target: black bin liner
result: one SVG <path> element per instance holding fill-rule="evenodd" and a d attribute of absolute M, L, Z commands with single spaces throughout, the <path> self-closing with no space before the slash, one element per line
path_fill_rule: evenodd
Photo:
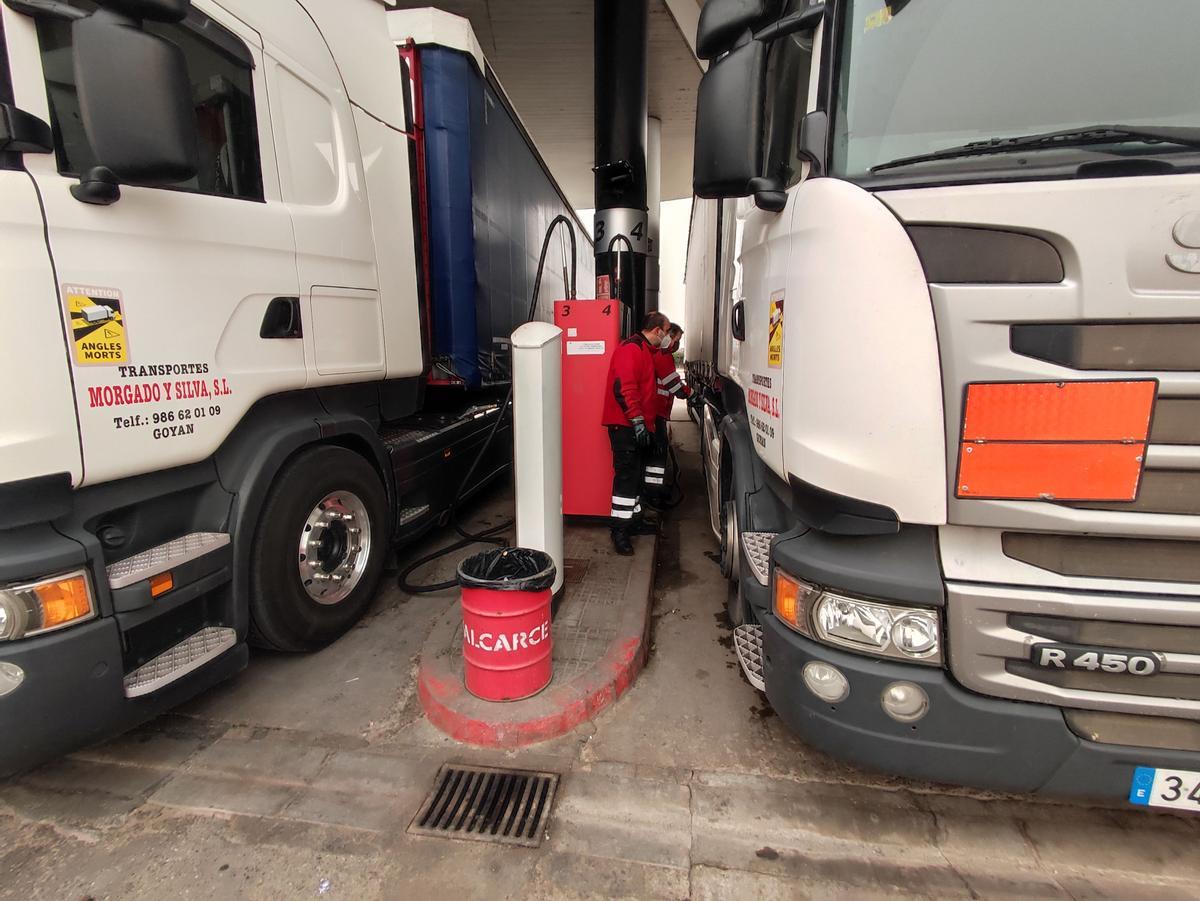
<path fill-rule="evenodd" d="M 458 566 L 458 577 L 461 586 L 502 591 L 517 591 L 532 592 L 550 589 L 555 581 L 556 567 L 550 555 L 542 551 L 515 547 L 485 551 L 464 560 Z"/>

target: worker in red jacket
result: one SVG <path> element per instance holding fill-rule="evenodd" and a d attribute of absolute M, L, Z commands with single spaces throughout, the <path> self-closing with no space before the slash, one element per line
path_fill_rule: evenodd
<path fill-rule="evenodd" d="M 669 443 L 668 423 L 671 417 L 675 397 L 690 399 L 693 392 L 681 379 L 676 368 L 674 354 L 678 350 L 683 329 L 676 324 L 671 324 L 668 330 L 669 344 L 653 351 L 652 356 L 655 368 L 657 405 L 656 422 L 654 433 L 655 442 L 651 452 L 647 455 L 644 473 L 647 496 L 653 501 L 665 501 L 671 492 L 668 487 Z"/>
<path fill-rule="evenodd" d="M 668 342 L 669 319 L 661 313 L 652 311 L 645 318 L 640 331 L 619 344 L 611 359 L 604 400 L 602 422 L 608 429 L 613 456 L 614 477 L 610 515 L 612 542 L 617 553 L 628 556 L 633 554 L 631 535 L 652 533 L 657 529 L 646 521 L 642 508 L 643 454 L 653 446 L 658 408 L 657 380 L 652 351 Z"/>

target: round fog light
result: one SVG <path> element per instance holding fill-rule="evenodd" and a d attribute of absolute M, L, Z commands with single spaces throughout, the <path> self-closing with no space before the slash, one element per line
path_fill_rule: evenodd
<path fill-rule="evenodd" d="M 907 723 L 915 722 L 920 719 L 928 712 L 929 700 L 923 689 L 911 682 L 895 682 L 886 687 L 881 696 L 881 704 L 885 712 L 896 721 Z"/>
<path fill-rule="evenodd" d="M 22 683 L 24 679 L 24 672 L 20 667 L 14 664 L 6 662 L 0 662 L 0 698 L 1 698 L 15 691 Z"/>
<path fill-rule="evenodd" d="M 841 702 L 849 695 L 850 687 L 847 679 L 837 668 L 824 662 L 812 661 L 803 667 L 802 678 L 807 688 L 816 696 L 827 703 L 834 704 Z"/>

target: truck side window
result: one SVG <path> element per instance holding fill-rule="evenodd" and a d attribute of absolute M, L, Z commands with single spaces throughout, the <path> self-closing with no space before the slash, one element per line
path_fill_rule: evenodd
<path fill-rule="evenodd" d="M 172 187 L 181 191 L 262 201 L 263 193 L 256 114 L 252 85 L 253 59 L 240 39 L 203 14 L 193 11 L 184 23 L 172 24 L 146 22 L 146 29 L 178 45 L 183 51 L 192 86 L 199 147 L 198 176 Z M 97 164 L 81 121 L 74 73 L 70 22 L 43 16 L 36 21 L 59 172 L 69 176 L 78 176 Z M 96 4 L 90 0 L 72 0 L 71 5 L 92 12 Z"/>
<path fill-rule="evenodd" d="M 789 188 L 800 181 L 802 161 L 798 153 L 798 129 L 807 107 L 812 59 L 812 37 L 807 35 L 790 35 L 775 41 L 768 52 L 764 117 L 764 175 L 776 177 Z M 799 11 L 807 5 L 806 0 L 789 0 L 784 7 L 783 16 Z"/>

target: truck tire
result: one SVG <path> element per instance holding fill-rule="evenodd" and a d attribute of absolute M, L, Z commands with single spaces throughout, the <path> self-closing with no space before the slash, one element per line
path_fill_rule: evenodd
<path fill-rule="evenodd" d="M 250 643 L 278 651 L 301 652 L 320 649 L 344 634 L 360 619 L 373 598 L 389 546 L 386 491 L 373 467 L 359 455 L 342 447 L 324 446 L 304 450 L 283 467 L 269 492 L 258 523 L 251 554 Z"/>
<path fill-rule="evenodd" d="M 740 526 L 736 503 L 732 500 L 728 500 L 723 504 L 722 513 L 721 568 L 728 581 L 726 604 L 726 613 L 734 628 L 747 622 L 746 603 L 742 589 L 743 570 L 741 549 Z"/>

